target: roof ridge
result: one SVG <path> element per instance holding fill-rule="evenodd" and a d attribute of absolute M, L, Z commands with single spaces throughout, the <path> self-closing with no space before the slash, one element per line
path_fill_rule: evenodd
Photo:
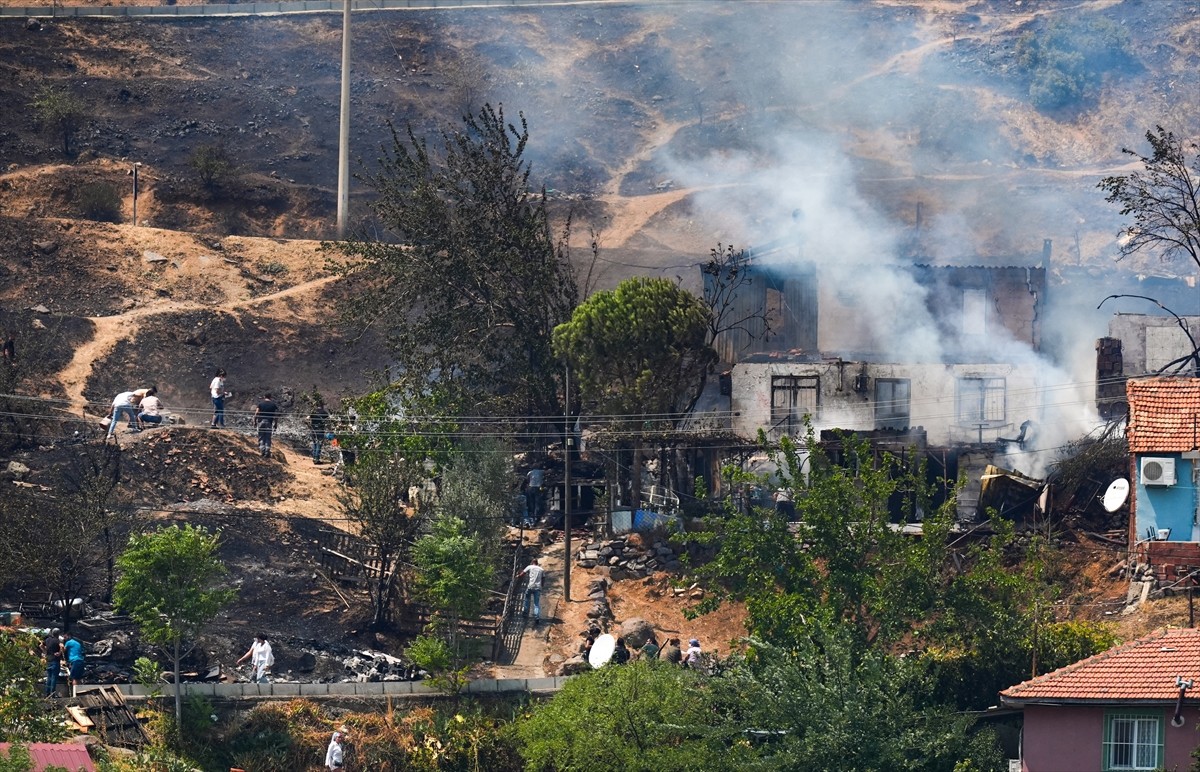
<path fill-rule="evenodd" d="M 1164 627 L 1156 630 L 1140 638 L 1120 644 L 1086 658 L 1027 680 L 1001 691 L 1002 695 L 1056 679 L 1089 665 L 1115 657 L 1127 651 L 1150 643 L 1158 639 L 1167 637 L 1171 632 L 1188 630 L 1200 634 L 1200 630 L 1193 628 L 1182 628 Z"/>

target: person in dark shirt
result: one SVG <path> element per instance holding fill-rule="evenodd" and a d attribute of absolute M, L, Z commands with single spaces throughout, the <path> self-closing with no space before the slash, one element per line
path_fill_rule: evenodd
<path fill-rule="evenodd" d="M 659 658 L 667 662 L 675 664 L 679 664 L 682 659 L 682 651 L 680 645 L 680 640 L 677 638 L 670 638 L 666 646 L 661 651 Z"/>
<path fill-rule="evenodd" d="M 329 425 L 330 415 L 324 404 L 323 399 L 320 394 L 314 392 L 314 405 L 309 417 L 312 457 L 314 464 L 320 464 L 322 451 Z"/>
<path fill-rule="evenodd" d="M 3 345 L 2 356 L 4 363 L 11 365 L 15 364 L 16 360 L 15 347 L 15 337 L 13 333 L 9 332 L 6 337 Z"/>
<path fill-rule="evenodd" d="M 47 682 L 45 692 L 46 697 L 57 696 L 57 684 L 61 668 L 62 648 L 58 628 L 54 628 L 44 640 L 42 646 L 47 665 Z"/>
<path fill-rule="evenodd" d="M 611 658 L 610 662 L 617 665 L 622 665 L 627 663 L 630 659 L 631 653 L 628 648 L 624 636 L 616 638 L 616 645 Z"/>
<path fill-rule="evenodd" d="M 270 393 L 266 393 L 262 401 L 257 404 L 254 416 L 254 421 L 258 434 L 258 443 L 261 454 L 264 458 L 269 457 L 271 452 L 273 434 L 279 410 Z"/>

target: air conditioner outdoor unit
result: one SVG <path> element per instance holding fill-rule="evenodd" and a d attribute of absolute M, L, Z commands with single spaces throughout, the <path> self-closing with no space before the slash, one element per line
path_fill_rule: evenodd
<path fill-rule="evenodd" d="M 1142 484 L 1146 486 L 1171 486 L 1176 484 L 1176 478 L 1175 459 L 1166 457 L 1142 457 L 1140 461 L 1140 476 Z"/>

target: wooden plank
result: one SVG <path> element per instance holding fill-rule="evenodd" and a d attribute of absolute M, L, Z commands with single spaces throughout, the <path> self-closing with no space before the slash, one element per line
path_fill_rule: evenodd
<path fill-rule="evenodd" d="M 86 730 L 95 726 L 94 722 L 89 718 L 83 708 L 78 706 L 70 706 L 66 709 L 75 723 Z"/>

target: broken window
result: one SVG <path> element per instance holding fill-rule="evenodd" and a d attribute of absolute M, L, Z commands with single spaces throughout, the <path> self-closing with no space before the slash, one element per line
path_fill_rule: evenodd
<path fill-rule="evenodd" d="M 967 377 L 958 379 L 957 400 L 957 412 L 959 423 L 981 427 L 1003 425 L 1006 419 L 1006 396 L 1005 379 L 1001 377 Z"/>
<path fill-rule="evenodd" d="M 805 415 L 816 416 L 819 403 L 819 379 L 815 376 L 773 376 L 771 381 L 772 397 L 771 409 L 772 429 L 785 427 L 789 429 L 801 426 Z"/>
<path fill-rule="evenodd" d="M 962 331 L 964 335 L 983 335 L 986 331 L 986 293 L 982 290 L 972 289 L 963 291 L 963 304 Z"/>
<path fill-rule="evenodd" d="M 874 391 L 875 415 L 875 428 L 880 429 L 906 429 L 910 424 L 910 379 L 876 379 Z"/>

